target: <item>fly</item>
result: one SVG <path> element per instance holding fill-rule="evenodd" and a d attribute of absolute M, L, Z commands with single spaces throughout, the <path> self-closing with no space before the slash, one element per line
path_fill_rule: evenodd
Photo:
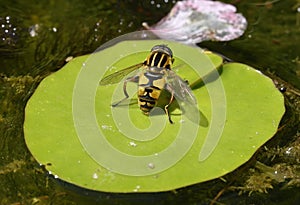
<path fill-rule="evenodd" d="M 148 115 L 151 110 L 156 106 L 161 93 L 164 89 L 170 93 L 170 98 L 164 106 L 164 109 L 170 123 L 173 123 L 169 111 L 169 107 L 175 99 L 181 104 L 184 104 L 184 110 L 192 114 L 196 111 L 198 112 L 196 100 L 187 82 L 182 79 L 171 69 L 174 61 L 172 50 L 167 45 L 156 45 L 151 50 L 145 61 L 118 71 L 105 77 L 100 81 L 100 85 L 106 85 L 120 82 L 125 76 L 135 70 L 140 69 L 136 75 L 126 78 L 123 85 L 124 99 L 112 104 L 113 107 L 117 106 L 125 100 L 129 98 L 126 88 L 128 82 L 133 82 L 138 84 L 138 105 L 143 112 Z"/>

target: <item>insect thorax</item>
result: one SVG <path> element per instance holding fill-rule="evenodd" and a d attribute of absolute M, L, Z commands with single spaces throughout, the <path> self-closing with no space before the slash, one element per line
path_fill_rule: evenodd
<path fill-rule="evenodd" d="M 146 59 L 144 63 L 146 66 L 153 67 L 169 69 L 171 69 L 172 63 L 173 60 L 171 56 L 167 54 L 162 52 L 159 52 L 155 51 L 157 52 L 152 52 Z"/>

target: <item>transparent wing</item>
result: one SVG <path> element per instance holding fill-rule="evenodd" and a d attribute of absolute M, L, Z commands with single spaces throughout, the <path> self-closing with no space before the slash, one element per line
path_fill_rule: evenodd
<path fill-rule="evenodd" d="M 200 118 L 200 112 L 198 109 L 197 102 L 195 97 L 191 89 L 188 85 L 188 83 L 179 77 L 175 72 L 171 70 L 167 70 L 166 82 L 167 80 L 166 88 L 169 92 L 174 94 L 176 100 L 181 109 L 183 109 L 184 114 L 192 121 L 198 124 L 199 124 Z"/>
<path fill-rule="evenodd" d="M 107 76 L 102 79 L 99 84 L 102 85 L 114 84 L 119 82 L 127 75 L 133 71 L 136 70 L 142 66 L 143 66 L 143 63 L 139 63 L 139 64 L 134 65 L 121 70 Z"/>
<path fill-rule="evenodd" d="M 167 70 L 167 78 L 166 76 L 167 83 L 172 90 L 174 91 L 174 95 L 177 100 L 183 101 L 190 104 L 194 106 L 197 106 L 197 102 L 195 96 L 194 96 L 192 91 L 187 82 L 180 78 L 175 72 L 171 70 Z M 168 90 L 168 91 L 172 92 L 169 90 Z"/>

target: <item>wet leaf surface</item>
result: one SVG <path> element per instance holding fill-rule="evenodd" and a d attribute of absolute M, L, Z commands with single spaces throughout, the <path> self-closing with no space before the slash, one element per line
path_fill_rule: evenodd
<path fill-rule="evenodd" d="M 284 111 L 283 99 L 282 95 L 276 88 L 271 80 L 256 70 L 244 64 L 234 63 L 224 64 L 219 78 L 193 91 L 198 101 L 198 107 L 207 119 L 210 126 L 204 127 L 199 125 L 199 130 L 191 148 L 182 159 L 166 170 L 145 176 L 129 176 L 115 172 L 108 167 L 102 166 L 96 162 L 95 156 L 91 155 L 90 150 L 86 150 L 82 145 L 83 139 L 77 136 L 73 113 L 72 100 L 74 89 L 81 68 L 98 70 L 112 64 L 115 69 L 110 72 L 126 67 L 130 63 L 136 63 L 136 59 L 144 59 L 151 47 L 161 41 L 133 42 L 129 41 L 117 44 L 105 50 L 92 55 L 75 58 L 59 71 L 43 80 L 34 94 L 27 104 L 24 128 L 26 142 L 28 147 L 39 163 L 44 164 L 51 173 L 61 179 L 85 188 L 110 192 L 154 192 L 170 190 L 189 185 L 213 179 L 232 171 L 250 159 L 257 149 L 274 135 Z M 149 125 L 149 117 L 143 115 L 136 105 L 120 108 L 112 109 L 110 105 L 113 92 L 118 85 L 98 86 L 95 95 L 95 110 L 98 126 L 108 142 L 116 149 L 129 155 L 147 155 L 160 152 L 168 147 L 175 140 L 179 129 L 184 123 L 180 123 L 181 115 L 172 115 L 175 125 L 166 124 L 159 136 L 153 140 L 144 142 L 130 139 L 118 130 L 119 129 L 113 121 L 113 115 L 122 118 L 126 116 L 117 114 L 129 109 L 129 115 L 134 125 L 143 129 Z M 178 68 L 178 75 L 190 82 L 197 81 L 197 75 L 187 62 L 191 62 L 194 57 L 189 51 L 193 50 L 197 53 L 198 49 L 168 42 L 179 65 L 184 64 L 184 71 Z M 203 70 L 216 68 L 220 61 L 216 54 L 202 54 L 207 58 L 199 58 L 195 65 L 201 65 Z M 217 108 L 226 108 L 226 119 L 223 125 L 214 125 L 213 112 Z M 218 93 L 217 81 L 221 82 L 225 93 L 226 101 L 218 100 L 218 98 L 222 99 Z M 144 48 L 143 52 L 135 53 L 130 49 L 130 53 L 123 52 L 125 47 L 131 47 Z M 105 154 L 101 149 L 101 144 L 91 144 L 93 151 Z M 112 161 L 116 160 L 124 166 L 140 166 L 137 164 L 128 164 L 115 158 L 107 158 Z M 185 130 L 184 136 L 188 138 L 196 134 L 189 130 Z M 122 51 L 123 55 L 119 60 L 114 59 Z M 215 65 L 210 63 L 207 59 L 216 59 Z M 90 125 L 88 119 L 86 124 L 81 124 L 89 129 Z M 148 166 L 154 170 L 158 165 L 154 164 Z M 213 150 L 209 145 L 216 142 L 216 146 Z M 221 134 L 220 139 L 216 138 L 219 130 Z M 84 138 L 92 138 L 91 134 L 87 134 Z M 99 75 L 94 73 L 97 83 Z M 91 63 L 94 59 L 98 59 L 97 63 Z M 122 90 L 117 90 L 120 94 L 122 97 Z M 212 125 L 213 134 L 209 132 Z M 106 156 L 110 156 L 110 152 L 106 152 Z M 171 159 L 165 158 L 166 162 Z"/>

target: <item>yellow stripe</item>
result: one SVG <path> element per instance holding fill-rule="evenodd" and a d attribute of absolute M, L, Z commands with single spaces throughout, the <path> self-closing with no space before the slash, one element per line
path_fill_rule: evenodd
<path fill-rule="evenodd" d="M 157 54 L 156 52 L 153 56 L 151 64 L 151 66 L 154 66 L 155 59 L 156 59 Z"/>
<path fill-rule="evenodd" d="M 158 67 L 162 67 L 161 64 L 162 61 L 165 55 L 166 54 L 162 54 L 162 55 L 158 64 Z M 164 64 L 164 66 L 165 66 L 165 65 Z"/>
<path fill-rule="evenodd" d="M 165 68 L 169 65 L 171 68 L 172 64 L 172 59 L 169 55 L 162 53 L 164 54 L 159 54 L 160 55 L 161 55 L 160 59 L 158 59 L 159 61 L 157 65 L 156 66 L 158 67 Z M 158 57 L 158 53 L 156 51 L 155 53 L 151 53 L 146 59 L 146 63 L 151 67 L 151 66 L 155 66 L 155 62 L 156 62 Z M 166 61 L 163 66 L 162 63 L 165 56 L 167 59 Z"/>

